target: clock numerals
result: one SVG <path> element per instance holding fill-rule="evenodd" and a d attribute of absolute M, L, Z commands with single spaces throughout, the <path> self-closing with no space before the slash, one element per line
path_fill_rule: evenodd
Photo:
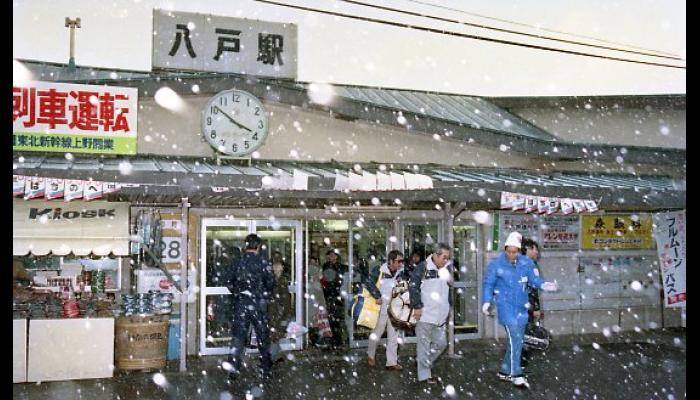
<path fill-rule="evenodd" d="M 258 116 L 260 115 L 260 107 L 255 107 L 255 115 Z"/>
<path fill-rule="evenodd" d="M 237 152 L 238 150 L 238 146 L 235 142 L 232 146 L 232 150 L 233 152 Z"/>
<path fill-rule="evenodd" d="M 240 95 L 236 94 L 232 94 L 233 102 L 237 102 L 236 103 L 240 102 Z"/>
<path fill-rule="evenodd" d="M 250 107 L 250 98 L 245 99 L 247 100 L 247 107 Z"/>
<path fill-rule="evenodd" d="M 215 106 L 211 106 L 211 113 L 214 114 L 218 114 L 218 108 Z"/>
<path fill-rule="evenodd" d="M 257 132 L 253 134 L 252 139 L 257 141 L 258 139 L 259 141 L 258 137 L 258 133 Z"/>
<path fill-rule="evenodd" d="M 217 134 L 215 130 L 212 130 L 210 134 L 210 136 L 212 139 L 216 139 L 217 135 Z"/>
<path fill-rule="evenodd" d="M 228 100 L 227 98 L 222 96 L 223 97 L 220 97 L 219 101 L 220 105 L 225 106 L 227 105 Z"/>
<path fill-rule="evenodd" d="M 244 143 L 244 147 L 246 150 L 249 149 L 250 145 L 249 146 L 249 141 L 245 140 Z"/>
<path fill-rule="evenodd" d="M 207 125 L 211 125 L 212 123 L 212 119 L 211 117 L 207 117 Z"/>
<path fill-rule="evenodd" d="M 264 126 L 263 121 L 261 120 L 259 120 L 258 124 L 258 128 L 263 128 Z"/>

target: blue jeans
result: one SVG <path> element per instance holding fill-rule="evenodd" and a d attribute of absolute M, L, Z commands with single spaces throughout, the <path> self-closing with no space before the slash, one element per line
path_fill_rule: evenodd
<path fill-rule="evenodd" d="M 231 351 L 229 358 L 233 368 L 231 372 L 234 375 L 238 375 L 241 370 L 241 358 L 245 352 L 246 341 L 250 326 L 252 325 L 255 332 L 258 343 L 258 348 L 261 359 L 261 368 L 263 376 L 267 376 L 271 375 L 272 363 L 270 348 L 271 344 L 270 331 L 268 320 L 267 313 L 253 306 L 251 307 L 235 307 L 233 312 Z"/>
<path fill-rule="evenodd" d="M 524 336 L 526 325 L 504 325 L 507 335 L 507 346 L 505 355 L 500 367 L 500 373 L 514 377 L 522 376 L 521 357 Z"/>

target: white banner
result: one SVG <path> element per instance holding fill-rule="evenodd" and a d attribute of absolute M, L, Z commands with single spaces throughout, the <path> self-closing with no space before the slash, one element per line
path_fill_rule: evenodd
<path fill-rule="evenodd" d="M 665 298 L 665 307 L 686 307 L 686 211 L 682 210 L 673 212 L 657 213 L 653 215 L 654 225 L 653 231 L 656 242 L 661 268 Z"/>

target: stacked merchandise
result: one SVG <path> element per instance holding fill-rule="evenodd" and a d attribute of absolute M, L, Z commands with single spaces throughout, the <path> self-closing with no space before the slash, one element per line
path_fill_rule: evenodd
<path fill-rule="evenodd" d="M 122 306 L 121 313 L 125 316 L 149 316 L 170 314 L 172 311 L 172 303 L 173 295 L 169 293 L 145 293 L 141 294 L 126 294 L 122 295 Z"/>
<path fill-rule="evenodd" d="M 32 297 L 32 291 L 26 288 L 18 287 L 13 287 L 13 319 L 21 319 L 28 318 L 30 314 L 30 301 Z"/>

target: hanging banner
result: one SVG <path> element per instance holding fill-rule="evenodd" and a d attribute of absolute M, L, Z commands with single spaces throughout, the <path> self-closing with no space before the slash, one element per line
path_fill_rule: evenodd
<path fill-rule="evenodd" d="M 571 216 L 550 216 L 542 217 L 542 238 L 541 247 L 546 250 L 579 250 L 579 244 L 580 220 L 576 214 Z"/>
<path fill-rule="evenodd" d="M 13 175 L 13 197 L 23 197 L 24 195 L 25 187 L 26 181 L 25 183 L 26 178 L 25 176 L 17 175 Z"/>
<path fill-rule="evenodd" d="M 96 181 L 85 181 L 84 188 L 84 193 L 83 197 L 85 201 L 90 201 L 98 199 L 103 197 L 102 182 Z"/>
<path fill-rule="evenodd" d="M 13 151 L 26 151 L 109 154 L 136 154 L 137 138 L 137 116 L 138 88 L 133 88 L 32 81 L 13 88 Z"/>
<path fill-rule="evenodd" d="M 25 183 L 25 191 L 24 199 L 27 200 L 44 197 L 45 192 L 45 182 L 44 178 L 40 177 L 27 177 Z"/>
<path fill-rule="evenodd" d="M 64 194 L 65 185 L 65 181 L 63 179 L 47 178 L 46 182 L 46 188 L 45 199 L 48 200 L 63 198 Z"/>
<path fill-rule="evenodd" d="M 83 198 L 84 188 L 84 181 L 80 180 L 67 180 L 65 184 L 65 188 L 64 197 L 65 201 L 70 201 Z"/>
<path fill-rule="evenodd" d="M 659 213 L 653 215 L 654 225 L 654 235 L 662 273 L 666 307 L 686 307 L 686 213 L 684 209 L 683 211 Z"/>
<path fill-rule="evenodd" d="M 653 249 L 654 243 L 652 236 L 652 220 L 650 215 L 646 214 L 626 214 L 624 215 L 585 215 L 581 217 L 582 235 L 581 248 L 588 250 L 627 249 Z"/>

